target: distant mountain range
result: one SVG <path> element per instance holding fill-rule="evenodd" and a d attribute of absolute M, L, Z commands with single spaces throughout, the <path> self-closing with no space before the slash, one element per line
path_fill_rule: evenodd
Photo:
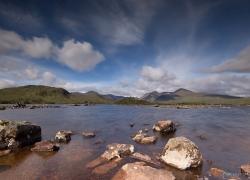
<path fill-rule="evenodd" d="M 85 93 L 75 92 L 69 92 L 62 88 L 51 87 L 47 86 L 35 85 L 30 85 L 24 86 L 10 88 L 0 89 L 0 104 L 14 104 L 20 102 L 27 104 L 68 104 L 99 103 L 105 103 L 109 104 L 113 103 L 120 104 L 250 104 L 250 98 L 244 98 L 232 96 L 224 95 L 213 94 L 199 93 L 195 92 L 185 89 L 179 89 L 173 92 L 159 92 L 155 91 L 146 94 L 140 98 L 130 97 L 118 96 L 111 94 L 100 94 L 94 91 L 90 91 Z"/>
<path fill-rule="evenodd" d="M 157 103 L 168 104 L 231 104 L 240 103 L 238 104 L 250 102 L 249 100 L 250 100 L 249 98 L 245 98 L 233 96 L 216 94 L 200 93 L 195 92 L 185 89 L 181 88 L 173 92 L 162 92 L 160 93 L 156 91 L 154 91 L 150 93 L 145 94 L 141 99 L 151 102 Z"/>

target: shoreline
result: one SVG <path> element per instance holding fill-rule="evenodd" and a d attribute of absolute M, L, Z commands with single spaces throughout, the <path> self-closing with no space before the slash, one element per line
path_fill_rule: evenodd
<path fill-rule="evenodd" d="M 141 104 L 126 104 L 106 103 L 100 103 L 80 104 L 62 104 L 58 103 L 60 104 L 25 104 L 22 106 L 17 106 L 17 104 L 0 104 L 0 110 L 13 109 L 25 109 L 48 108 L 60 108 L 63 106 L 86 106 L 105 105 L 109 105 L 128 106 L 137 106 L 146 107 L 163 108 L 167 108 L 184 109 L 188 109 L 207 108 L 221 108 L 228 109 L 232 107 L 250 107 L 250 104 L 204 104 L 201 105 L 197 104 L 147 104 L 149 105 Z"/>

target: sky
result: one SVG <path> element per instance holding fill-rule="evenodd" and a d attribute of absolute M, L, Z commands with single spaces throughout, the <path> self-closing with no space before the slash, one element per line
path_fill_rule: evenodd
<path fill-rule="evenodd" d="M 183 88 L 198 92 L 202 92 L 240 96 L 250 96 L 250 0 L 83 0 L 72 1 L 68 0 L 0 0 L 0 88 L 12 87 L 33 84 L 61 87 L 71 92 L 86 92 L 91 90 L 105 94 L 110 93 L 118 95 L 140 97 L 144 94 L 153 91 L 165 92 Z"/>

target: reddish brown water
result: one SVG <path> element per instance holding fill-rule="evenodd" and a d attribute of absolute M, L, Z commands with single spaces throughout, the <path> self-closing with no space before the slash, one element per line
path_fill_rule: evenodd
<path fill-rule="evenodd" d="M 28 120 L 41 126 L 43 139 L 52 139 L 57 131 L 64 129 L 79 132 L 86 130 L 96 130 L 97 137 L 90 139 L 83 138 L 80 134 L 73 135 L 70 143 L 61 146 L 59 152 L 55 153 L 40 153 L 30 152 L 29 148 L 23 149 L 22 151 L 0 158 L 0 179 L 110 179 L 113 175 L 124 163 L 133 160 L 125 159 L 119 166 L 109 173 L 105 175 L 95 175 L 91 173 L 91 169 L 85 169 L 86 164 L 97 157 L 104 151 L 107 144 L 114 143 L 129 143 L 135 145 L 136 151 L 145 153 L 153 157 L 162 150 L 169 138 L 175 136 L 184 136 L 195 142 L 202 152 L 204 159 L 203 166 L 197 169 L 188 171 L 179 171 L 173 168 L 166 166 L 164 167 L 170 170 L 180 179 L 195 179 L 195 175 L 203 176 L 207 176 L 207 172 L 210 167 L 218 167 L 223 169 L 229 174 L 239 175 L 239 166 L 250 161 L 250 107 L 234 107 L 229 109 L 215 108 L 191 109 L 157 108 L 151 107 L 133 106 L 98 105 L 96 106 L 78 106 L 80 107 L 66 106 L 59 108 L 5 110 L 0 112 L 0 119 L 19 120 Z M 153 124 L 159 119 L 171 119 L 180 124 L 175 134 L 167 137 L 163 137 L 156 133 L 155 134 L 159 137 L 157 143 L 153 145 L 141 145 L 137 144 L 131 140 L 130 135 L 143 128 L 151 129 Z M 200 140 L 199 135 L 205 136 L 207 140 Z M 105 141 L 99 145 L 94 143 L 99 140 Z M 135 125 L 132 129 L 129 125 L 133 121 Z M 153 134 L 151 130 L 149 134 Z M 147 123 L 150 125 L 143 125 Z"/>

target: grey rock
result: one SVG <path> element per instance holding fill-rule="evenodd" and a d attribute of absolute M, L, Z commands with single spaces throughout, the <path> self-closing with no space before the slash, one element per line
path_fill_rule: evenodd
<path fill-rule="evenodd" d="M 116 158 L 122 158 L 120 157 L 131 155 L 134 151 L 134 146 L 130 144 L 122 144 L 115 143 L 107 145 L 107 150 L 100 156 L 103 158 L 109 160 Z"/>
<path fill-rule="evenodd" d="M 35 143 L 35 145 L 32 149 L 31 147 L 31 151 L 40 152 L 50 152 L 57 151 L 59 150 L 59 146 L 55 143 L 51 141 L 45 140 L 40 142 Z"/>
<path fill-rule="evenodd" d="M 61 130 L 62 131 L 58 131 L 55 136 L 55 141 L 61 143 L 67 143 L 71 140 L 71 136 L 72 132 L 71 131 Z"/>
<path fill-rule="evenodd" d="M 167 134 L 170 133 L 171 133 L 175 132 L 176 128 L 175 129 L 175 124 L 170 120 L 160 120 L 162 121 L 158 121 L 153 127 L 153 130 L 156 131 Z"/>
<path fill-rule="evenodd" d="M 29 145 L 31 145 L 35 143 L 36 142 L 41 140 L 41 127 L 25 121 L 16 121 L 0 120 L 0 149 L 15 149 Z"/>
<path fill-rule="evenodd" d="M 142 144 L 151 144 L 156 142 L 157 141 L 157 137 L 155 136 L 150 136 L 145 133 L 141 132 L 143 131 L 141 129 L 132 139 L 136 142 Z"/>

